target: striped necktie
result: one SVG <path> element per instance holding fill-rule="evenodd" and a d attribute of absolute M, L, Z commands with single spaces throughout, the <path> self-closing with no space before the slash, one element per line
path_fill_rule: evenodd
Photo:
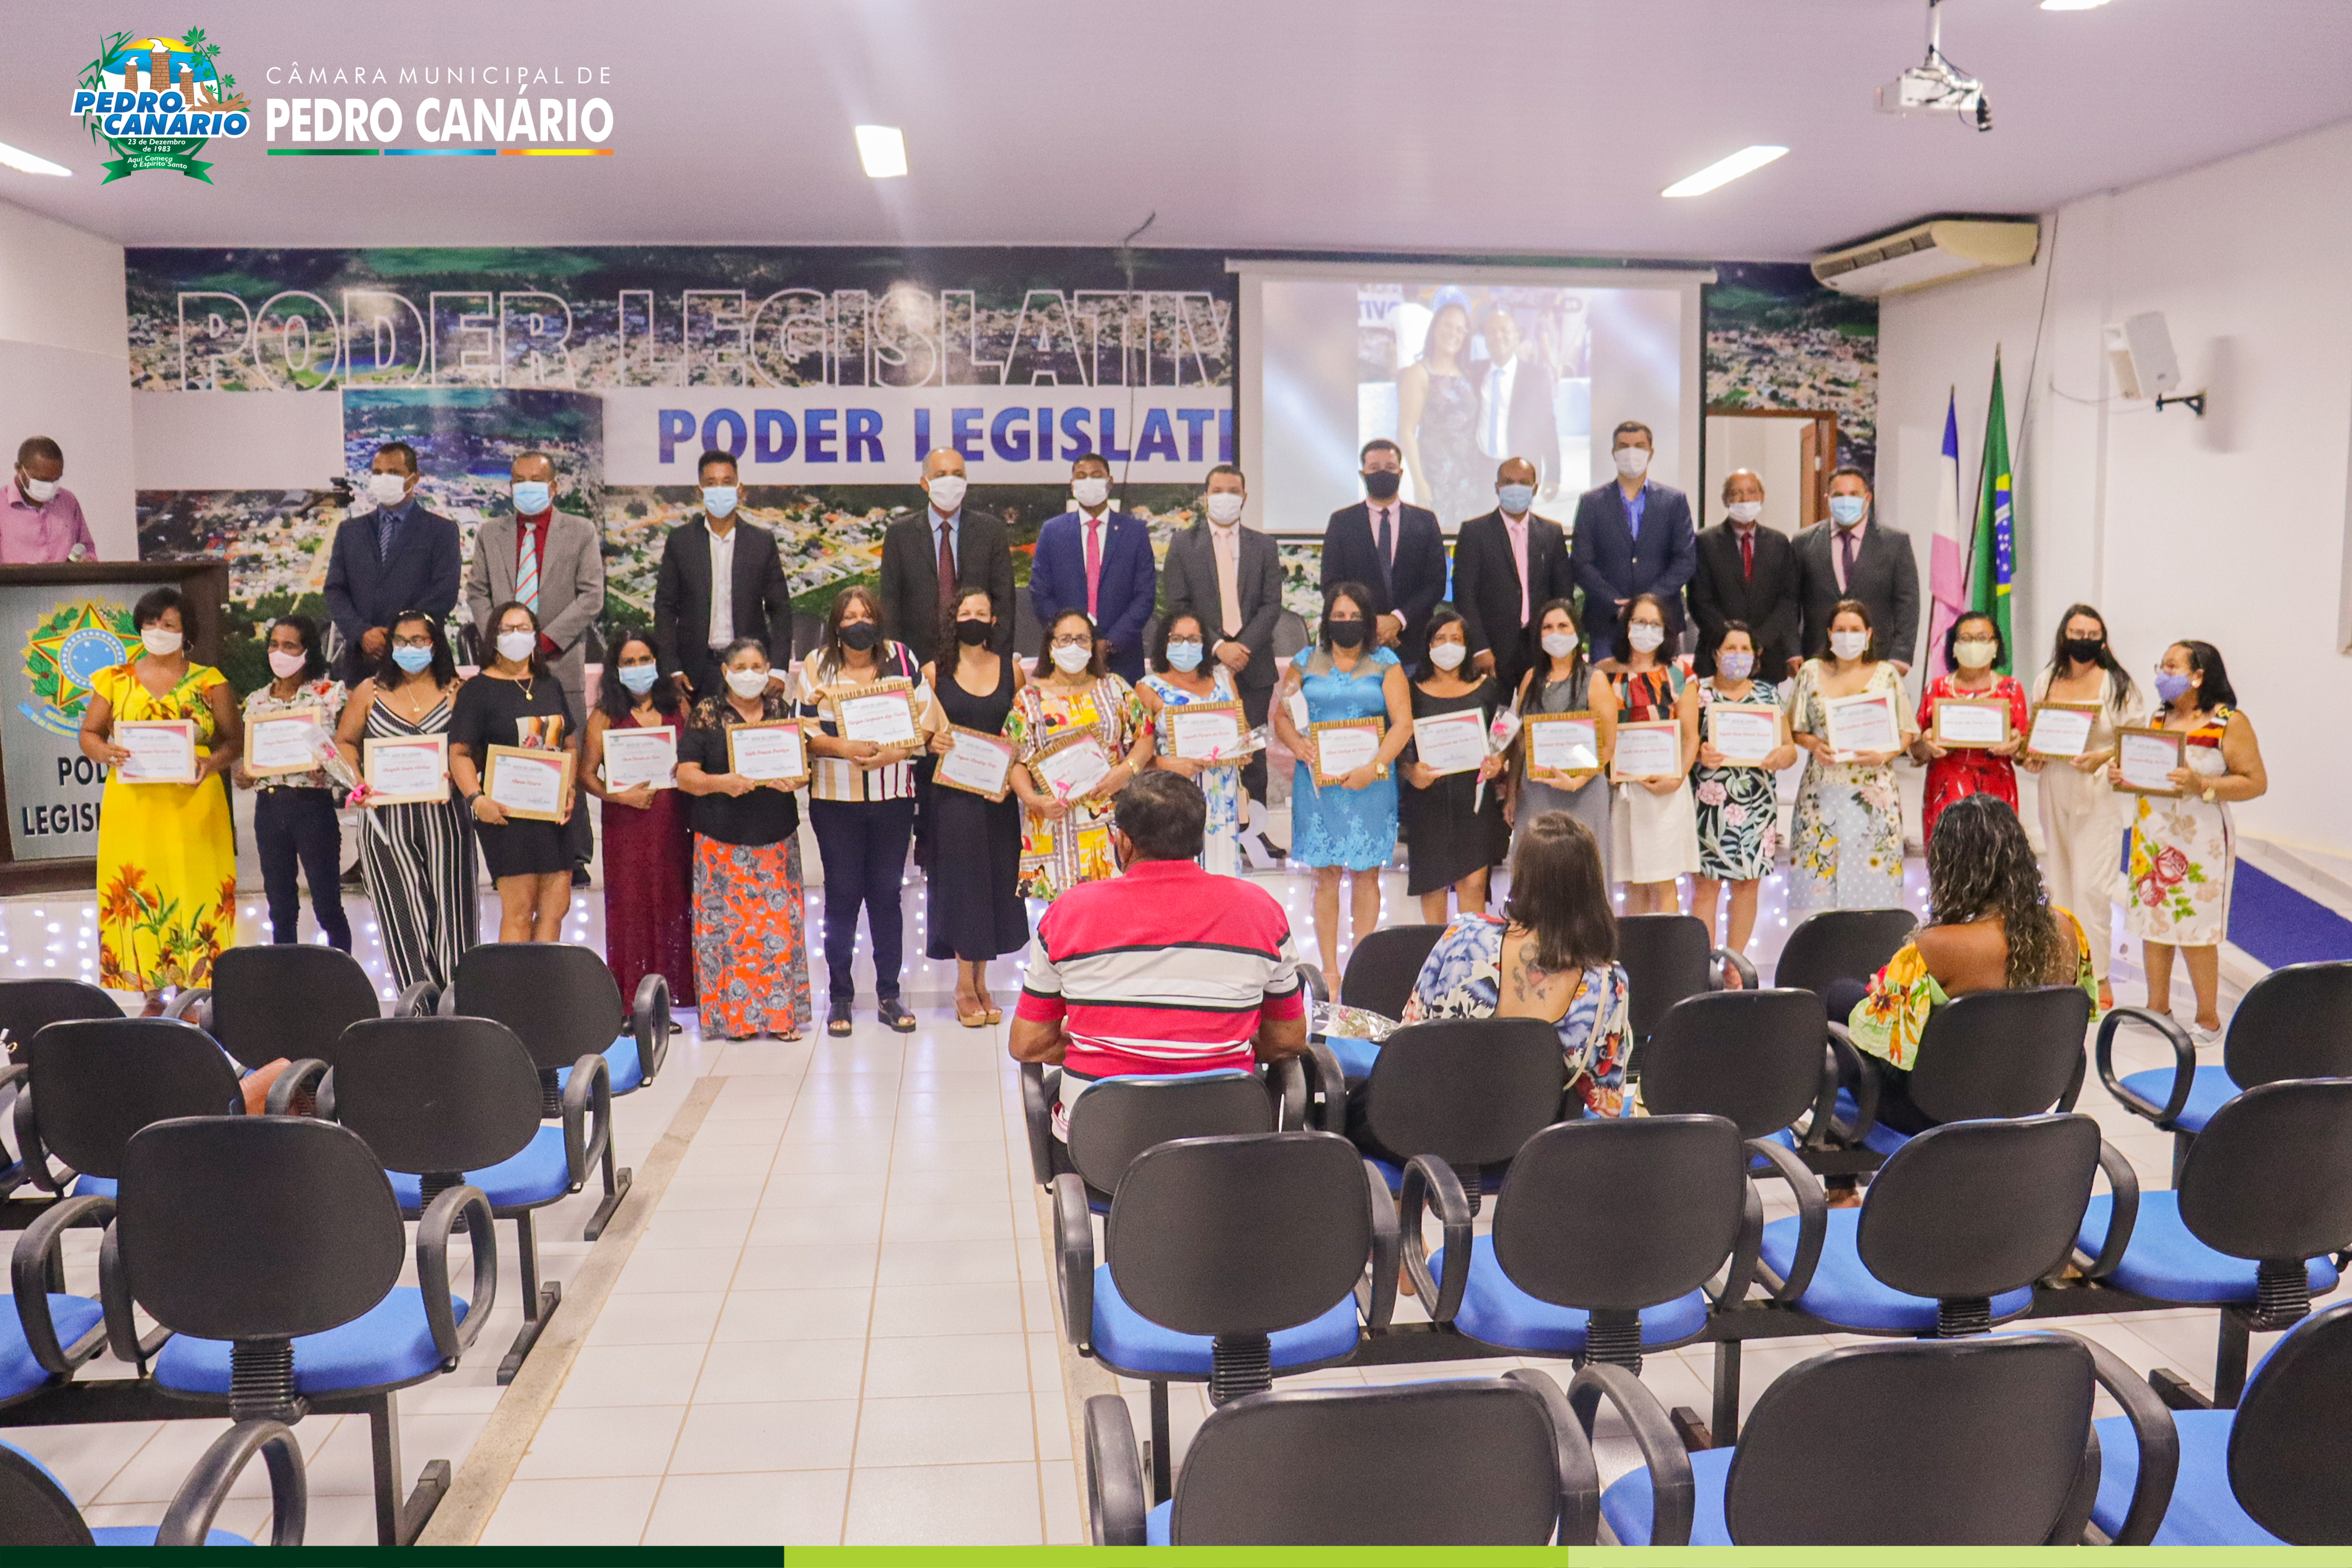
<path fill-rule="evenodd" d="M 541 567 L 534 532 L 531 526 L 518 520 L 519 534 L 519 553 L 515 597 L 536 616 L 538 612 L 541 590 Z"/>

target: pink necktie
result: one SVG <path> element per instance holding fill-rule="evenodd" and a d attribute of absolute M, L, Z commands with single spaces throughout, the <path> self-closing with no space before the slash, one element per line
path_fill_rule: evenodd
<path fill-rule="evenodd" d="M 1085 556 L 1087 575 L 1087 610 L 1090 618 L 1098 619 L 1098 594 L 1100 565 L 1100 539 L 1101 519 L 1089 517 L 1086 525 Z"/>

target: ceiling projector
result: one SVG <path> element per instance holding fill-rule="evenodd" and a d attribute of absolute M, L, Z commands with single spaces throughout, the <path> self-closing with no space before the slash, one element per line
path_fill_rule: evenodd
<path fill-rule="evenodd" d="M 1877 89 L 1877 107 L 1881 112 L 1906 114 L 1952 112 L 1981 132 L 1992 130 L 1991 114 L 1981 80 L 1962 73 L 1940 49 L 1940 0 L 1928 0 L 1928 34 L 1926 58 L 1921 65 L 1906 69 L 1893 82 Z"/>

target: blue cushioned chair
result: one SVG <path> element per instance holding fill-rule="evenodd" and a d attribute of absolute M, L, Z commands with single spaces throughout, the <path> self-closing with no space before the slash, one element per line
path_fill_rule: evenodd
<path fill-rule="evenodd" d="M 1135 1158 L 1118 1181 L 1105 1231 L 1104 1264 L 1096 1267 L 1092 1215 L 1082 1180 L 1073 1173 L 1056 1178 L 1056 1282 L 1073 1346 L 1114 1372 L 1150 1383 L 1154 1499 L 1169 1496 L 1171 1465 L 1166 1386 L 1171 1381 L 1207 1382 L 1213 1405 L 1264 1389 L 1276 1374 L 1308 1371 L 1351 1358 L 1363 1331 L 1388 1328 L 1398 1279 L 1396 1211 L 1384 1185 L 1344 1138 L 1300 1131 L 1187 1139 L 1160 1143 Z"/>
<path fill-rule="evenodd" d="M 1238 1397 L 1214 1410 L 1194 1435 L 1172 1499 L 1149 1505 L 1128 1407 L 1117 1395 L 1097 1395 L 1085 1406 L 1089 1535 L 1093 1545 L 1366 1546 L 1586 1545 L 1593 1541 L 1599 1485 L 1591 1448 L 1556 1384 L 1539 1371 L 1517 1371 L 1497 1379 L 1422 1383 L 1388 1387 L 1257 1393 Z"/>
<path fill-rule="evenodd" d="M 1790 932 L 1776 961 L 1773 984 L 1780 988 L 1809 990 L 1824 996 L 1833 983 L 1843 979 L 1864 984 L 1909 941 L 1917 925 L 1917 914 L 1906 908 L 1821 910 L 1801 921 Z"/>
<path fill-rule="evenodd" d="M 13 1110 L 26 1075 L 26 1048 L 42 1027 L 56 1021 L 121 1018 L 123 1015 L 110 994 L 86 982 L 43 978 L 0 982 L 0 1045 L 5 1045 L 7 1059 L 0 1068 L 0 1114 L 7 1114 L 13 1123 Z M 31 1181 L 31 1172 L 20 1148 L 14 1152 L 0 1146 L 0 1200 L 8 1196 Z"/>
<path fill-rule="evenodd" d="M 1642 1048 L 1641 1098 L 1650 1113 L 1718 1115 L 1733 1121 L 1744 1139 L 1767 1138 L 1822 1170 L 1838 1080 L 1836 1058 L 1825 1043 L 1827 1022 L 1820 995 L 1807 989 L 1781 988 L 1715 992 L 1686 998 L 1670 1008 Z M 1809 1133 L 1801 1141 L 1793 1125 L 1810 1112 Z"/>
<path fill-rule="evenodd" d="M 1383 927 L 1363 937 L 1351 950 L 1341 978 L 1339 1000 L 1342 1005 L 1360 1008 L 1391 1019 L 1401 1019 L 1424 963 L 1446 929 L 1444 924 L 1416 924 Z"/>
<path fill-rule="evenodd" d="M 2144 1383 L 2103 1348 L 2063 1332 L 2040 1332 L 1931 1342 L 1854 1346 L 1832 1351 L 1790 1369 L 1763 1392 L 1737 1446 L 1685 1454 L 1678 1444 L 1644 1437 L 1644 1462 L 1604 1490 L 1600 1510 L 1619 1544 L 1680 1546 L 2080 1545 L 2105 1457 L 2116 1448 L 2131 1451 L 2134 1476 L 2110 1534 L 2117 1544 L 2144 1544 L 2153 1536 L 2171 1489 L 2178 1450 L 2170 1415 Z M 1588 1433 L 1603 1396 L 1622 1412 L 1646 1411 L 1634 1424 L 1637 1436 L 1663 1426 L 1654 1396 L 1619 1369 L 1591 1366 L 1571 1384 L 1569 1401 Z M 2128 1414 L 2102 1443 L 2093 1438 L 2094 1384 L 2105 1387 Z"/>
<path fill-rule="evenodd" d="M 1285 1060 L 1271 1076 L 1282 1092 L 1247 1069 L 1187 1074 L 1117 1076 L 1095 1081 L 1067 1109 L 1068 1139 L 1055 1138 L 1050 1119 L 1059 1087 L 1059 1069 L 1024 1062 L 1021 1074 L 1025 1121 L 1034 1180 L 1049 1190 L 1057 1175 L 1075 1172 L 1085 1183 L 1092 1212 L 1107 1215 L 1118 1180 L 1137 1154 L 1158 1143 L 1180 1138 L 1294 1130 L 1303 1098 L 1303 1080 L 1294 1061 Z"/>
<path fill-rule="evenodd" d="M 1570 1115 L 1582 1115 L 1581 1103 L 1568 1101 L 1566 1068 L 1556 1026 L 1546 1020 L 1520 1017 L 1436 1020 L 1399 1028 L 1383 1042 L 1367 1079 L 1349 1093 L 1347 1110 L 1360 1109 L 1360 1124 L 1332 1129 L 1349 1131 L 1392 1193 L 1402 1189 L 1404 1161 L 1425 1154 L 1453 1168 L 1475 1215 L 1484 1192 L 1497 1191 L 1511 1160 L 1536 1133 Z"/>
<path fill-rule="evenodd" d="M 1674 912 L 1617 916 L 1618 961 L 1627 973 L 1629 984 L 1629 1034 L 1634 1070 L 1647 1070 L 1640 1065 L 1640 1048 L 1671 1008 L 1685 999 L 1723 987 L 1722 968 L 1727 964 L 1740 975 L 1742 988 L 1753 989 L 1759 984 L 1755 970 L 1744 957 L 1712 944 L 1712 925 L 1696 916 Z"/>
<path fill-rule="evenodd" d="M 68 1226 L 102 1224 L 114 1213 L 110 1197 L 72 1197 L 47 1206 L 19 1237 L 11 1259 L 11 1310 L 0 1321 L 0 1407 L 16 1404 L 72 1378 L 76 1371 L 107 1347 L 107 1334 L 101 1303 L 63 1292 L 62 1239 Z"/>
<path fill-rule="evenodd" d="M 348 1025 L 383 1015 L 373 980 L 352 953 L 306 942 L 229 947 L 215 959 L 211 986 L 181 991 L 166 1012 L 203 1027 L 248 1071 L 276 1060 L 331 1059 L 333 1046 Z M 392 1007 L 395 1016 L 423 1010 L 432 993 L 429 982 L 417 982 Z"/>
<path fill-rule="evenodd" d="M 281 1423 L 259 1420 L 238 1423 L 212 1444 L 173 1499 L 159 1526 L 89 1528 L 60 1481 L 33 1456 L 0 1442 L 0 1545 L 10 1549 L 81 1546 L 146 1548 L 160 1546 L 252 1546 L 247 1537 L 211 1529 L 211 1522 L 251 1457 L 262 1455 L 270 1478 L 272 1506 L 271 1546 L 301 1546 L 306 1520 L 307 1485 L 300 1451 L 292 1432 Z"/>
<path fill-rule="evenodd" d="M 2247 1088 L 2286 1079 L 2352 1077 L 2352 961 L 2294 964 L 2273 971 L 2247 991 L 2230 1021 L 2220 1066 L 2198 1067 L 2194 1046 L 2185 1030 L 2171 1017 L 2132 1006 L 2115 1009 L 2103 1020 L 2096 1038 L 2095 1056 L 2099 1078 L 2120 1105 L 2175 1135 L 2175 1181 L 2190 1142 L 2223 1104 Z M 2112 1059 L 2115 1037 L 2126 1022 L 2153 1028 L 2172 1050 L 2173 1064 L 2116 1078 Z"/>
<path fill-rule="evenodd" d="M 18 1148 L 32 1184 L 54 1194 L 111 1196 L 127 1141 L 143 1126 L 172 1118 L 243 1113 L 244 1100 L 236 1065 L 205 1031 L 182 1019 L 118 1018 L 60 1021 L 45 1026 L 22 1053 L 28 1070 L 15 1111 Z M 52 1153 L 76 1173 L 68 1184 L 49 1168 Z"/>

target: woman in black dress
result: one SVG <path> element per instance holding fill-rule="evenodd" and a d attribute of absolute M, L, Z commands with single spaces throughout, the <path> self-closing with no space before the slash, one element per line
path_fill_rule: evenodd
<path fill-rule="evenodd" d="M 469 811 L 501 904 L 500 942 L 557 942 L 571 897 L 571 876 L 585 822 L 575 770 L 580 729 L 560 680 L 549 670 L 541 649 L 538 617 L 527 605 L 509 600 L 493 616 L 497 652 L 493 664 L 459 688 L 450 725 L 449 764 L 452 782 Z M 511 818 L 482 792 L 492 745 L 574 752 L 575 782 L 565 787 L 559 823 Z"/>
<path fill-rule="evenodd" d="M 926 808 L 933 815 L 932 856 L 928 876 L 928 957 L 957 961 L 956 1016 L 967 1028 L 998 1024 L 1003 1016 L 987 989 L 987 966 L 994 957 L 1020 951 L 1030 940 L 1026 907 L 1018 891 L 1020 803 L 1011 795 L 996 803 L 969 792 L 935 784 Z M 936 700 L 940 723 L 999 735 L 1024 678 L 1017 662 L 994 651 L 992 639 L 997 623 L 991 595 L 977 591 L 959 600 L 947 648 L 948 669 L 927 664 L 922 674 Z M 949 751 L 952 735 L 942 726 L 932 734 L 929 749 L 940 755 Z"/>
<path fill-rule="evenodd" d="M 1490 755 L 1479 769 L 1439 775 L 1419 759 L 1417 746 L 1403 754 L 1400 813 L 1408 846 L 1408 893 L 1420 898 L 1424 924 L 1446 924 L 1448 889 L 1456 895 L 1461 914 L 1483 913 L 1486 908 L 1489 870 L 1505 854 L 1508 838 L 1497 782 L 1501 760 Z M 1503 697 L 1492 676 L 1465 679 L 1461 672 L 1468 651 L 1464 619 L 1451 605 L 1439 605 L 1429 619 L 1429 667 L 1410 689 L 1413 719 L 1475 710 L 1488 727 Z"/>

